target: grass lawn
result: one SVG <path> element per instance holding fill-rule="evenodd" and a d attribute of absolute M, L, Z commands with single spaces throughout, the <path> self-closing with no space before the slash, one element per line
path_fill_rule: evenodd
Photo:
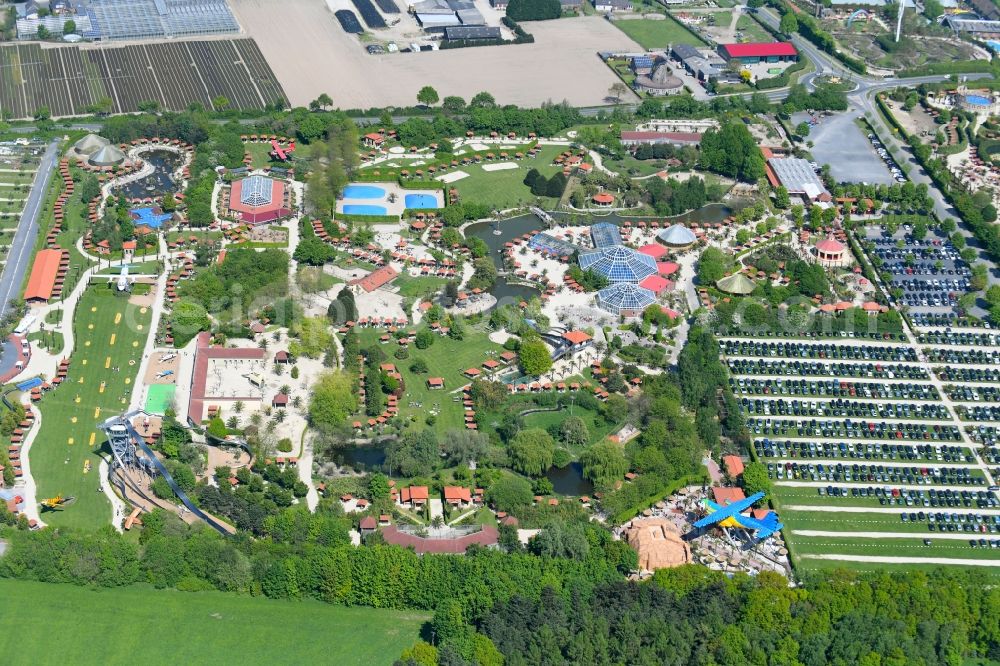
<path fill-rule="evenodd" d="M 0 610 L 0 641 L 7 664 L 206 663 L 223 664 L 245 662 L 264 663 L 391 664 L 405 648 L 417 641 L 422 627 L 431 616 L 417 611 L 394 611 L 360 607 L 333 606 L 316 601 L 280 601 L 213 592 L 191 593 L 138 588 L 91 590 L 71 585 L 38 583 L 32 581 L 0 580 L 0 596 L 9 600 Z M 92 646 L 96 636 L 114 636 L 97 647 Z"/>
<path fill-rule="evenodd" d="M 63 346 L 63 336 L 61 332 L 50 330 L 33 332 L 28 335 L 28 340 L 36 343 L 44 349 L 55 351 L 61 350 Z"/>
<path fill-rule="evenodd" d="M 186 229 L 184 230 L 176 230 L 167 232 L 166 237 L 166 241 L 170 243 L 175 241 L 179 238 L 189 239 L 191 236 L 195 236 L 199 241 L 220 241 L 223 237 L 222 231 L 207 231 Z"/>
<path fill-rule="evenodd" d="M 381 329 L 364 328 L 358 331 L 362 350 L 377 344 L 385 354 L 389 363 L 394 363 L 402 375 L 406 389 L 399 401 L 400 418 L 408 421 L 412 419 L 417 428 L 424 428 L 426 417 L 434 411 L 438 412 L 434 428 L 437 432 L 464 428 L 464 410 L 458 389 L 471 381 L 461 373 L 472 367 L 479 368 L 488 357 L 487 350 L 503 351 L 500 346 L 490 341 L 484 331 L 467 324 L 464 340 L 458 341 L 442 336 L 435 336 L 433 345 L 423 351 L 411 345 L 409 349 L 409 357 L 401 361 L 393 356 L 398 347 L 397 343 L 380 344 L 377 339 L 385 332 Z M 418 358 L 425 359 L 429 370 L 428 374 L 414 374 L 408 368 Z M 428 377 L 444 377 L 445 390 L 428 390 L 426 383 Z"/>
<path fill-rule="evenodd" d="M 537 199 L 523 183 L 525 176 L 530 169 L 534 168 L 547 178 L 562 169 L 552 163 L 554 158 L 566 148 L 562 146 L 542 146 L 536 158 L 526 158 L 516 162 L 517 169 L 494 171 L 484 171 L 482 166 L 476 164 L 458 167 L 462 171 L 470 175 L 445 187 L 455 187 L 458 191 L 461 199 L 487 203 L 496 208 L 503 209 L 534 203 Z M 543 205 L 551 205 L 555 200 L 542 196 Z"/>
<path fill-rule="evenodd" d="M 275 166 L 287 168 L 287 164 L 283 162 L 272 160 L 270 154 L 272 148 L 270 142 L 262 143 L 245 143 L 244 146 L 245 151 L 250 154 L 252 161 L 251 168 L 256 169 Z"/>
<path fill-rule="evenodd" d="M 76 340 L 68 380 L 59 387 L 44 396 L 40 404 L 43 424 L 29 452 L 32 472 L 37 483 L 39 499 L 61 494 L 78 498 L 76 503 L 64 511 L 43 513 L 44 522 L 58 526 L 74 526 L 91 529 L 107 524 L 109 505 L 104 495 L 99 493 L 98 454 L 104 440 L 96 425 L 99 421 L 121 411 L 134 387 L 135 375 L 149 328 L 151 314 L 148 309 L 129 305 L 128 299 L 102 286 L 87 289 L 79 303 L 74 323 Z M 91 464 L 89 472 L 84 472 L 86 460 Z"/>
<path fill-rule="evenodd" d="M 774 39 L 758 22 L 749 16 L 745 15 L 741 15 L 737 20 L 736 29 L 742 33 L 744 41 L 759 42 L 770 42 Z"/>
<path fill-rule="evenodd" d="M 698 47 L 706 46 L 706 43 L 670 16 L 662 20 L 644 19 L 636 19 L 616 20 L 611 23 L 646 49 L 664 48 L 671 44 L 687 44 Z"/>
<path fill-rule="evenodd" d="M 438 292 L 448 281 L 444 278 L 429 276 L 411 276 L 407 274 L 402 274 L 394 281 L 394 285 L 398 288 L 398 292 L 402 297 L 418 298 L 431 295 Z"/>
<path fill-rule="evenodd" d="M 552 425 L 558 425 L 571 416 L 575 416 L 581 418 L 587 426 L 590 436 L 590 444 L 599 442 L 616 429 L 619 424 L 609 424 L 601 415 L 594 411 L 575 406 L 571 414 L 569 408 L 558 411 L 534 413 L 524 416 L 525 428 L 539 428 L 546 429 Z M 569 448 L 576 455 L 582 453 L 584 447 L 578 450 Z"/>
<path fill-rule="evenodd" d="M 62 231 L 57 237 L 56 241 L 59 247 L 70 252 L 70 266 L 67 272 L 62 293 L 67 296 L 72 291 L 83 272 L 93 264 L 76 249 L 76 242 L 84 233 L 88 224 L 86 217 L 87 206 L 81 201 L 77 187 L 77 194 L 72 195 L 65 204 Z M 49 197 L 40 222 L 41 231 L 36 242 L 36 250 L 41 249 L 45 246 L 45 239 L 54 222 L 52 202 L 63 189 L 62 179 L 54 177 L 51 182 Z"/>

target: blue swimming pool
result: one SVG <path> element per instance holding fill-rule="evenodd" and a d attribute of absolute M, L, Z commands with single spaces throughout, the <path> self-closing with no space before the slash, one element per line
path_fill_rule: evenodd
<path fill-rule="evenodd" d="M 978 106 L 990 106 L 990 99 L 984 96 L 970 94 L 965 96 L 965 99 L 967 103 Z"/>
<path fill-rule="evenodd" d="M 435 209 L 439 208 L 437 199 L 435 196 L 428 194 L 405 194 L 405 207 L 408 209 Z"/>
<path fill-rule="evenodd" d="M 383 199 L 386 195 L 386 191 L 381 187 L 370 185 L 362 185 L 352 184 L 345 187 L 343 194 L 343 198 L 348 199 Z"/>
<path fill-rule="evenodd" d="M 345 204 L 343 207 L 343 214 L 354 215 L 387 215 L 387 211 L 386 207 L 377 205 L 355 204 Z"/>

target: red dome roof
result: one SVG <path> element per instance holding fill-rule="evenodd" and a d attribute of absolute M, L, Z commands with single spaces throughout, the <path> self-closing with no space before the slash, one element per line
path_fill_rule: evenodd
<path fill-rule="evenodd" d="M 820 251 L 833 254 L 842 252 L 846 249 L 845 245 L 832 238 L 826 238 L 816 244 L 816 248 Z"/>

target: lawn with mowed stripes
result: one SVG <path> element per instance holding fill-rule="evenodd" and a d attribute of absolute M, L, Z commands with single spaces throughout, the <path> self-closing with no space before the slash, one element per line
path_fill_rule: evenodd
<path fill-rule="evenodd" d="M 74 323 L 75 345 L 71 355 L 68 379 L 55 389 L 46 393 L 37 406 L 43 422 L 29 453 L 31 472 L 37 483 L 39 500 L 59 494 L 76 497 L 76 502 L 61 512 L 44 512 L 41 518 L 50 525 L 94 528 L 108 523 L 111 517 L 109 504 L 103 493 L 99 492 L 99 453 L 105 440 L 96 425 L 108 417 L 122 412 L 127 406 L 150 327 L 151 315 L 149 308 L 129 304 L 129 297 L 103 285 L 96 285 L 87 289 L 77 306 Z"/>

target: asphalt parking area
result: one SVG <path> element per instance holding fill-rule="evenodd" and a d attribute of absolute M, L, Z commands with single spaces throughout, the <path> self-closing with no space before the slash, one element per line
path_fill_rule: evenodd
<path fill-rule="evenodd" d="M 808 140 L 814 144 L 810 151 L 815 161 L 820 164 L 829 164 L 831 175 L 839 182 L 879 184 L 891 184 L 896 182 L 886 165 L 873 148 L 866 135 L 853 121 L 858 117 L 858 112 L 846 112 L 818 118 L 818 123 L 810 129 Z M 797 113 L 792 116 L 793 126 L 810 118 L 808 113 Z"/>

